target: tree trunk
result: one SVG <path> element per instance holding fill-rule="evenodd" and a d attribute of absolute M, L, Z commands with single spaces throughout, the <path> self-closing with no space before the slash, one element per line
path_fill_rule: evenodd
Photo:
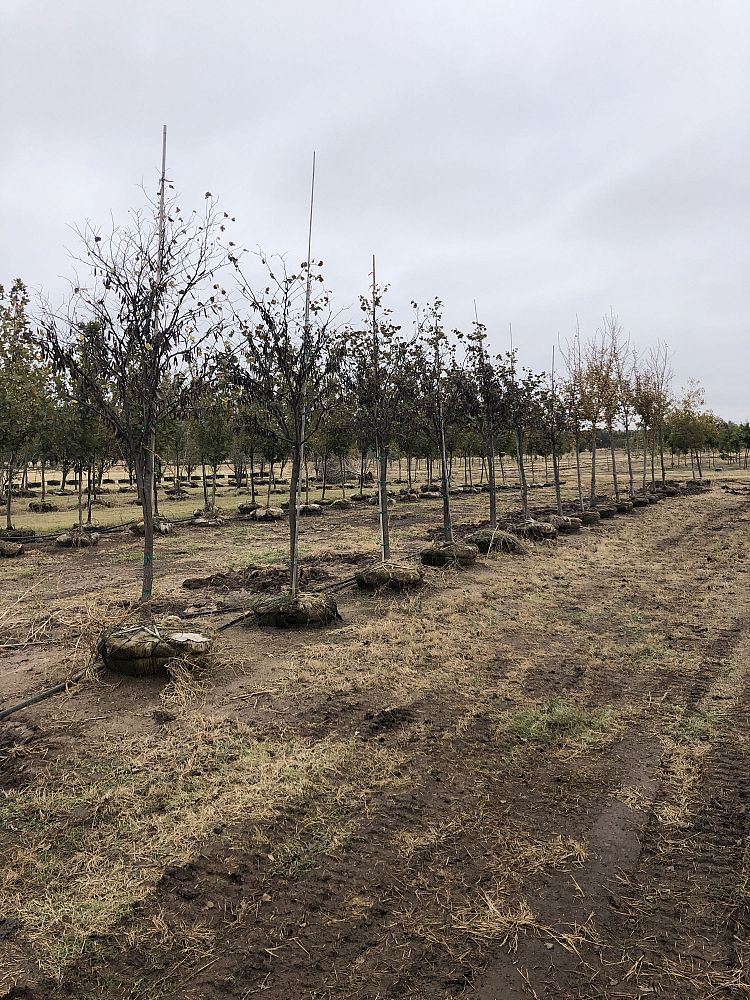
<path fill-rule="evenodd" d="M 78 470 L 78 500 L 77 504 L 78 516 L 78 529 L 79 537 L 83 532 L 83 488 L 82 483 L 83 463 L 79 461 Z"/>
<path fill-rule="evenodd" d="M 651 447 L 650 452 L 651 478 L 651 484 L 655 486 L 655 461 L 656 439 L 656 433 L 655 429 L 652 433 Z"/>
<path fill-rule="evenodd" d="M 201 463 L 202 477 L 204 500 L 204 509 L 208 510 L 209 506 L 208 489 L 206 474 L 206 470 L 205 459 L 201 456 Z"/>
<path fill-rule="evenodd" d="M 631 445 L 629 423 L 626 417 L 625 422 L 625 434 L 629 481 L 629 487 L 631 495 L 634 493 L 634 478 Z"/>
<path fill-rule="evenodd" d="M 499 455 L 499 460 L 500 464 L 502 481 L 504 486 L 506 483 L 506 477 L 503 460 L 503 455 L 502 450 Z"/>
<path fill-rule="evenodd" d="M 611 427 L 609 430 L 610 442 L 610 449 L 612 468 L 612 476 L 614 493 L 616 502 L 619 503 L 620 498 L 616 462 L 614 439 Z"/>
<path fill-rule="evenodd" d="M 300 481 L 302 461 L 302 444 L 298 437 L 294 445 L 291 473 L 289 511 L 290 543 L 290 587 L 292 595 L 296 597 L 299 592 L 298 539 L 300 492 Z"/>
<path fill-rule="evenodd" d="M 46 498 L 46 461 L 42 458 L 41 469 L 41 498 L 43 502 Z"/>
<path fill-rule="evenodd" d="M 644 424 L 643 433 L 643 458 L 642 481 L 642 488 L 645 493 L 647 480 L 647 457 L 648 451 L 647 432 L 647 428 Z"/>
<path fill-rule="evenodd" d="M 487 453 L 487 465 L 489 496 L 489 509 L 490 527 L 494 530 L 497 526 L 497 506 L 496 483 L 494 452 L 494 442 L 491 441 Z"/>
<path fill-rule="evenodd" d="M 578 433 L 576 433 L 575 440 L 575 448 L 576 470 L 578 495 L 580 508 L 583 513 L 584 510 L 583 490 L 582 481 L 582 477 L 580 461 L 580 439 Z"/>
<path fill-rule="evenodd" d="M 591 474 L 590 489 L 590 506 L 595 509 L 597 505 L 596 498 L 596 470 L 597 440 L 596 427 L 595 424 L 592 428 Z"/>
<path fill-rule="evenodd" d="M 251 494 L 251 502 L 256 502 L 256 494 L 254 472 L 254 449 L 251 447 L 249 455 L 249 465 L 248 472 L 249 486 Z"/>
<path fill-rule="evenodd" d="M 438 405 L 438 422 L 437 426 L 439 442 L 442 489 L 443 522 L 444 540 L 449 543 L 454 542 L 449 491 L 449 477 L 445 439 L 445 428 L 441 401 Z"/>
<path fill-rule="evenodd" d="M 149 601 L 153 595 L 154 557 L 154 520 L 153 513 L 155 433 L 153 429 L 149 434 L 145 449 L 140 457 L 140 463 L 142 467 L 142 481 L 141 485 L 142 493 L 144 530 L 143 579 L 141 601 Z"/>
<path fill-rule="evenodd" d="M 521 500 L 524 519 L 528 519 L 528 487 L 523 459 L 524 437 L 522 430 L 516 428 L 516 442 L 519 473 L 519 477 L 521 488 Z"/>
<path fill-rule="evenodd" d="M 92 466 L 89 464 L 87 467 L 87 524 L 91 526 L 92 518 L 93 485 Z"/>
<path fill-rule="evenodd" d="M 562 506 L 561 493 L 557 447 L 554 439 L 551 446 L 553 473 L 556 499 L 556 503 L 558 515 L 562 516 Z"/>
<path fill-rule="evenodd" d="M 339 461 L 341 481 L 342 498 L 346 500 L 345 487 L 345 473 L 343 456 L 339 456 Z"/>
<path fill-rule="evenodd" d="M 12 517 L 12 491 L 13 469 L 13 461 L 11 457 L 8 463 L 7 468 L 6 497 L 6 526 L 7 530 L 13 530 Z"/>
<path fill-rule="evenodd" d="M 390 561 L 390 546 L 388 500 L 387 483 L 388 461 L 387 450 L 380 445 L 379 441 L 376 441 L 376 449 L 378 453 L 379 497 L 381 544 L 382 562 Z"/>
<path fill-rule="evenodd" d="M 666 472 L 664 456 L 664 441 L 663 428 L 660 428 L 659 433 L 659 446 L 660 460 L 662 479 L 662 483 L 666 483 Z"/>
<path fill-rule="evenodd" d="M 321 499 L 324 500 L 325 498 L 327 482 L 327 468 L 328 454 L 326 451 L 323 456 L 322 486 L 322 492 Z"/>

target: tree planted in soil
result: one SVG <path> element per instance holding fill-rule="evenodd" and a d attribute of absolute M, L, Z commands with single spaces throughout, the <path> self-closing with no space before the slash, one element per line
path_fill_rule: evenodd
<path fill-rule="evenodd" d="M 382 562 L 390 560 L 390 540 L 387 483 L 388 469 L 388 456 L 396 424 L 409 398 L 407 363 L 409 345 L 400 334 L 400 328 L 390 320 L 391 311 L 383 306 L 384 289 L 377 285 L 375 279 L 375 259 L 373 256 L 372 288 L 369 296 L 360 296 L 360 304 L 365 320 L 361 329 L 351 331 L 346 362 L 342 367 L 342 376 L 357 406 L 359 418 L 374 442 L 377 468 Z"/>
<path fill-rule="evenodd" d="M 464 405 L 481 441 L 486 461 L 489 496 L 489 519 L 491 528 L 497 528 L 497 499 L 495 458 L 498 435 L 507 423 L 508 416 L 502 382 L 497 365 L 487 352 L 487 333 L 485 325 L 475 319 L 473 331 L 467 336 L 466 359 L 469 378 L 466 388 Z"/>
<path fill-rule="evenodd" d="M 267 282 L 261 290 L 255 291 L 235 257 L 241 295 L 247 311 L 236 315 L 242 338 L 237 376 L 245 393 L 258 404 L 258 411 L 272 435 L 281 439 L 292 454 L 289 513 L 290 545 L 290 591 L 295 598 L 299 592 L 298 537 L 301 471 L 303 467 L 305 446 L 317 431 L 333 397 L 334 377 L 340 367 L 341 339 L 334 331 L 328 292 L 314 293 L 313 288 L 322 284 L 321 263 L 304 261 L 296 272 L 289 273 L 283 259 L 278 258 L 271 262 L 262 255 L 261 260 L 267 273 Z"/>
<path fill-rule="evenodd" d="M 151 599 L 153 589 L 155 445 L 158 426 L 187 387 L 191 369 L 206 370 L 211 349 L 224 327 L 220 303 L 222 291 L 214 279 L 226 256 L 219 243 L 229 216 L 219 214 L 208 191 L 203 212 L 184 215 L 173 197 L 167 198 L 164 158 L 158 197 L 145 208 L 131 213 L 130 222 L 104 233 L 89 223 L 78 233 L 83 247 L 78 261 L 91 272 L 87 280 L 76 279 L 72 297 L 61 310 L 44 309 L 40 329 L 43 348 L 57 370 L 66 374 L 85 396 L 86 405 L 110 425 L 133 459 L 143 509 L 144 533 L 142 600 Z"/>
<path fill-rule="evenodd" d="M 512 429 L 515 440 L 519 474 L 522 510 L 524 518 L 528 519 L 528 484 L 524 467 L 525 439 L 528 430 L 540 423 L 541 392 L 544 376 L 525 368 L 517 369 L 516 350 L 512 350 L 505 355 L 505 363 L 501 366 L 500 375 L 507 414 L 508 426 Z"/>
<path fill-rule="evenodd" d="M 450 479 L 446 445 L 446 411 L 449 403 L 457 401 L 459 381 L 455 376 L 455 350 L 443 325 L 442 316 L 442 303 L 437 297 L 431 305 L 420 311 L 416 303 L 411 303 L 416 311 L 417 336 L 410 349 L 411 377 L 418 389 L 421 405 L 427 417 L 427 423 L 440 459 L 444 541 L 450 544 L 454 541 L 450 499 Z"/>

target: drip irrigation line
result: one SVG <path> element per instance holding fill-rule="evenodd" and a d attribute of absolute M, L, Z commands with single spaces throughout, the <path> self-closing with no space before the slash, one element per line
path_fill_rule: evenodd
<path fill-rule="evenodd" d="M 81 673 L 64 682 L 53 686 L 25 699 L 19 703 L 10 707 L 0 711 L 0 721 L 17 712 L 47 699 L 58 693 L 65 691 L 71 686 L 78 684 L 84 675 Z"/>

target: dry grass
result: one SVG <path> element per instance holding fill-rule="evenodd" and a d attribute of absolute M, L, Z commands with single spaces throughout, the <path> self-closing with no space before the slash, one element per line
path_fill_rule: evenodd
<path fill-rule="evenodd" d="M 250 818 L 259 823 L 270 820 L 281 808 L 315 795 L 362 803 L 371 789 L 385 783 L 392 768 L 387 755 L 371 749 L 364 761 L 359 742 L 328 739 L 311 744 L 298 740 L 259 744 L 252 730 L 239 723 L 187 712 L 177 725 L 139 736 L 109 735 L 105 742 L 91 740 L 80 745 L 76 759 L 60 770 L 51 764 L 27 789 L 4 792 L 0 807 L 2 826 L 14 840 L 0 883 L 0 911 L 20 918 L 26 942 L 36 949 L 41 972 L 58 977 L 66 963 L 82 953 L 94 937 L 113 931 L 135 902 L 147 896 L 167 865 L 188 862 L 212 827 Z"/>

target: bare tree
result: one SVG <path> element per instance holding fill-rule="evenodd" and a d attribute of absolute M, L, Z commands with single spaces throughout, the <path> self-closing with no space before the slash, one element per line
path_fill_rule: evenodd
<path fill-rule="evenodd" d="M 649 354 L 649 367 L 652 373 L 655 393 L 654 426 L 655 435 L 658 440 L 662 482 L 666 481 L 666 471 L 664 457 L 664 431 L 669 411 L 672 404 L 672 396 L 671 385 L 673 377 L 670 352 L 666 343 L 659 341 L 656 346 L 652 348 Z"/>
<path fill-rule="evenodd" d="M 375 284 L 375 256 L 372 262 L 372 283 L 370 297 L 360 296 L 360 306 L 367 320 L 362 330 L 351 330 L 346 360 L 342 367 L 342 377 L 357 407 L 360 420 L 366 432 L 374 441 L 378 473 L 378 487 L 382 561 L 387 562 L 390 558 L 390 539 L 387 482 L 389 448 L 393 439 L 395 427 L 408 393 L 407 360 L 409 345 L 400 334 L 400 328 L 390 320 L 391 311 L 383 306 L 384 289 Z"/>
<path fill-rule="evenodd" d="M 590 427 L 591 457 L 590 506 L 596 507 L 597 440 L 599 423 L 603 420 L 608 397 L 611 387 L 610 369 L 611 365 L 607 343 L 600 330 L 583 345 L 583 361 L 580 373 L 581 409 L 583 417 Z"/>
<path fill-rule="evenodd" d="M 209 191 L 206 195 L 204 212 L 183 216 L 174 196 L 166 197 L 166 136 L 165 132 L 159 196 L 144 209 L 133 212 L 127 226 L 114 226 L 107 235 L 89 223 L 77 232 L 83 247 L 78 262 L 89 270 L 87 282 L 77 278 L 71 298 L 61 310 L 44 306 L 40 323 L 41 346 L 57 370 L 65 373 L 81 393 L 80 402 L 102 417 L 110 425 L 133 458 L 144 517 L 144 540 L 142 600 L 150 599 L 153 590 L 154 500 L 154 455 L 157 428 L 189 382 L 189 366 L 206 369 L 211 347 L 222 332 L 221 290 L 215 280 L 226 256 L 220 243 L 229 215 L 220 215 Z"/>
<path fill-rule="evenodd" d="M 648 365 L 641 362 L 634 353 L 633 378 L 633 391 L 632 395 L 634 408 L 639 419 L 642 434 L 643 446 L 642 489 L 646 490 L 649 437 L 649 432 L 653 433 L 653 429 L 659 404 L 659 393 L 654 374 Z"/>
<path fill-rule="evenodd" d="M 633 402 L 632 369 L 632 354 L 629 337 L 625 336 L 617 317 L 613 317 L 614 321 L 609 330 L 609 342 L 612 365 L 612 372 L 617 388 L 617 398 L 620 418 L 624 430 L 630 494 L 635 491 L 632 455 L 631 426 L 635 413 Z"/>
<path fill-rule="evenodd" d="M 335 334 L 328 292 L 312 293 L 313 286 L 322 283 L 321 263 L 303 262 L 295 273 L 289 273 L 283 258 L 275 258 L 272 264 L 264 255 L 261 260 L 267 272 L 267 283 L 261 291 L 255 291 L 241 267 L 239 257 L 233 256 L 239 278 L 239 292 L 248 312 L 236 312 L 237 323 L 242 336 L 238 377 L 247 395 L 255 401 L 268 429 L 279 436 L 292 452 L 289 513 L 290 541 L 290 588 L 293 598 L 299 594 L 298 541 L 301 500 L 300 485 L 305 445 L 316 432 L 333 397 L 333 378 L 340 365 L 342 340 Z"/>

